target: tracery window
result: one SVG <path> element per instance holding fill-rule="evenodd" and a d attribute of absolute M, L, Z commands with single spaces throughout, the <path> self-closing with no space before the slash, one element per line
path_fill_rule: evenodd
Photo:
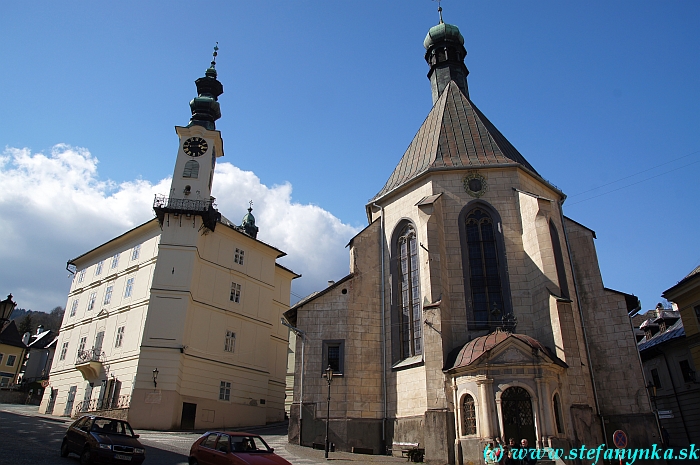
<path fill-rule="evenodd" d="M 504 314 L 509 313 L 504 301 L 503 280 L 500 259 L 504 260 L 503 253 L 499 248 L 496 233 L 496 226 L 492 217 L 484 208 L 478 207 L 470 211 L 465 218 L 465 234 L 467 254 L 466 266 L 468 274 L 467 282 L 471 297 L 473 326 L 477 328 L 487 328 L 492 322 L 498 323 Z"/>
<path fill-rule="evenodd" d="M 183 172 L 183 178 L 198 178 L 199 167 L 199 163 L 194 160 L 190 160 L 186 162 Z"/>
<path fill-rule="evenodd" d="M 404 359 L 422 353 L 422 334 L 419 279 L 417 245 L 415 229 L 409 223 L 402 230 L 399 236 L 397 246 L 398 257 L 399 287 L 398 291 L 400 315 L 401 345 L 401 354 Z"/>
<path fill-rule="evenodd" d="M 465 394 L 462 401 L 463 435 L 471 435 L 476 434 L 476 418 L 475 405 L 473 397 L 469 394 Z"/>

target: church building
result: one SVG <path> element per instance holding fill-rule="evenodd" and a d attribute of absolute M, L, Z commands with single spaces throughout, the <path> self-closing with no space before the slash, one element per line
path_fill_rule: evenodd
<path fill-rule="evenodd" d="M 219 213 L 211 193 L 216 160 L 224 155 L 222 138 L 214 123 L 221 116 L 218 98 L 223 92 L 213 60 L 204 77 L 195 80 L 198 94 L 190 103 L 192 118 L 187 126 L 175 128 L 180 141 L 169 194 L 155 196 L 153 219 L 69 261 L 68 268 L 75 274 L 68 296 L 65 315 L 40 413 L 74 417 L 86 412 L 128 419 L 135 428 L 160 429 L 203 429 L 263 424 L 284 419 L 288 332 L 281 322 L 282 313 L 289 309 L 291 281 L 299 276 L 275 261 L 286 253 L 257 239 L 258 229 L 250 207 L 241 224 L 237 226 Z"/>
<path fill-rule="evenodd" d="M 565 194 L 542 176 L 473 103 L 467 84 L 464 39 L 458 28 L 441 20 L 429 30 L 424 42 L 433 107 L 383 187 L 365 206 L 369 225 L 349 241 L 350 274 L 300 301 L 284 314 L 298 332 L 295 366 L 294 396 L 290 416 L 289 442 L 310 446 L 324 443 L 326 420 L 329 416 L 329 441 L 339 450 L 379 454 L 417 449 L 432 463 L 480 463 L 484 444 L 498 438 L 528 439 L 531 446 L 542 448 L 610 445 L 614 430 L 626 431 L 630 447 L 648 447 L 659 440 L 628 313 L 639 305 L 637 297 L 604 287 L 594 246 L 595 232 L 564 215 Z M 329 404 L 326 370 L 332 368 Z"/>

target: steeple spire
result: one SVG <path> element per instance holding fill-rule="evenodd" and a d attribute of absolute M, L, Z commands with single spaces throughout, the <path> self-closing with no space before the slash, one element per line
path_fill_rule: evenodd
<path fill-rule="evenodd" d="M 431 83 L 433 102 L 434 104 L 451 81 L 455 82 L 464 95 L 468 98 L 467 76 L 469 72 L 464 63 L 464 59 L 467 54 L 464 44 L 464 39 L 457 26 L 449 24 L 443 22 L 441 6 L 438 8 L 440 23 L 430 29 L 424 41 L 424 46 L 426 50 L 425 59 L 430 67 L 428 77 Z"/>
<path fill-rule="evenodd" d="M 193 99 L 190 104 L 192 115 L 188 126 L 199 125 L 211 130 L 215 130 L 215 121 L 221 117 L 220 108 L 218 98 L 223 92 L 223 86 L 217 79 L 217 72 L 215 68 L 218 51 L 218 41 L 214 48 L 213 57 L 210 66 L 205 73 L 205 77 L 200 78 L 195 81 L 197 88 L 198 96 Z"/>

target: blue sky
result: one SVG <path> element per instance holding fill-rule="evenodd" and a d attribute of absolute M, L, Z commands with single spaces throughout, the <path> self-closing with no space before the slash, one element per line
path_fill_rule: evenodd
<path fill-rule="evenodd" d="M 151 196 L 171 176 L 178 142 L 173 126 L 187 124 L 195 79 L 203 75 L 216 40 L 220 46 L 217 69 L 225 90 L 220 99 L 223 115 L 217 125 L 225 140 L 225 165 L 215 179 L 214 190 L 223 213 L 237 222 L 253 196 L 262 238 L 290 253 L 285 263 L 304 275 L 293 288 L 301 296 L 348 272 L 347 239 L 366 223 L 364 204 L 380 190 L 432 106 L 422 43 L 428 29 L 437 22 L 436 3 L 426 0 L 376 2 L 359 0 L 342 2 L 299 1 L 217 2 L 13 2 L 3 7 L 2 49 L 0 139 L 4 193 L 0 193 L 0 234 L 6 237 L 0 249 L 2 293 L 13 292 L 21 307 L 47 311 L 64 303 L 69 284 L 64 262 L 150 217 Z M 458 25 L 465 38 L 471 99 L 541 174 L 569 195 L 564 214 L 596 231 L 598 253 L 605 286 L 639 295 L 645 309 L 653 308 L 662 293 L 700 263 L 697 235 L 700 163 L 700 36 L 700 3 L 691 1 L 539 2 L 506 1 L 474 2 L 443 0 L 444 21 Z M 272 231 L 281 227 L 297 231 L 294 236 Z"/>

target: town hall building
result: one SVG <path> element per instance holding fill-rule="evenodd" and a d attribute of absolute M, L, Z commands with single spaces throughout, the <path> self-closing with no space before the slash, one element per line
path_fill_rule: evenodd
<path fill-rule="evenodd" d="M 326 418 L 329 414 L 330 440 L 337 450 L 400 454 L 408 449 L 423 450 L 427 461 L 438 463 L 480 463 L 485 443 L 498 439 L 528 439 L 531 446 L 568 448 L 610 443 L 614 430 L 626 431 L 631 448 L 660 443 L 628 314 L 640 304 L 635 296 L 604 287 L 594 246 L 595 232 L 564 215 L 565 194 L 542 176 L 475 105 L 468 90 L 464 40 L 458 28 L 441 21 L 429 31 L 424 42 L 433 107 L 383 187 L 365 206 L 369 225 L 349 241 L 350 274 L 300 301 L 284 314 L 299 336 L 296 344 L 295 377 L 289 436 L 290 442 L 310 446 L 324 443 Z M 325 373 L 330 365 L 333 372 L 328 406 Z"/>
<path fill-rule="evenodd" d="M 170 192 L 155 197 L 153 219 L 69 261 L 68 268 L 75 274 L 68 296 L 65 315 L 40 412 L 73 417 L 88 412 L 128 419 L 135 428 L 160 429 L 203 429 L 257 425 L 284 420 L 285 384 L 287 362 L 288 330 L 281 323 L 281 316 L 290 306 L 291 281 L 299 276 L 275 261 L 286 253 L 257 239 L 258 228 L 250 207 L 240 226 L 233 223 L 219 213 L 211 193 L 216 160 L 224 155 L 222 138 L 214 123 L 221 115 L 218 98 L 223 92 L 213 60 L 204 77 L 196 80 L 198 96 L 190 102 L 192 116 L 188 126 L 176 127 L 179 143 Z"/>

